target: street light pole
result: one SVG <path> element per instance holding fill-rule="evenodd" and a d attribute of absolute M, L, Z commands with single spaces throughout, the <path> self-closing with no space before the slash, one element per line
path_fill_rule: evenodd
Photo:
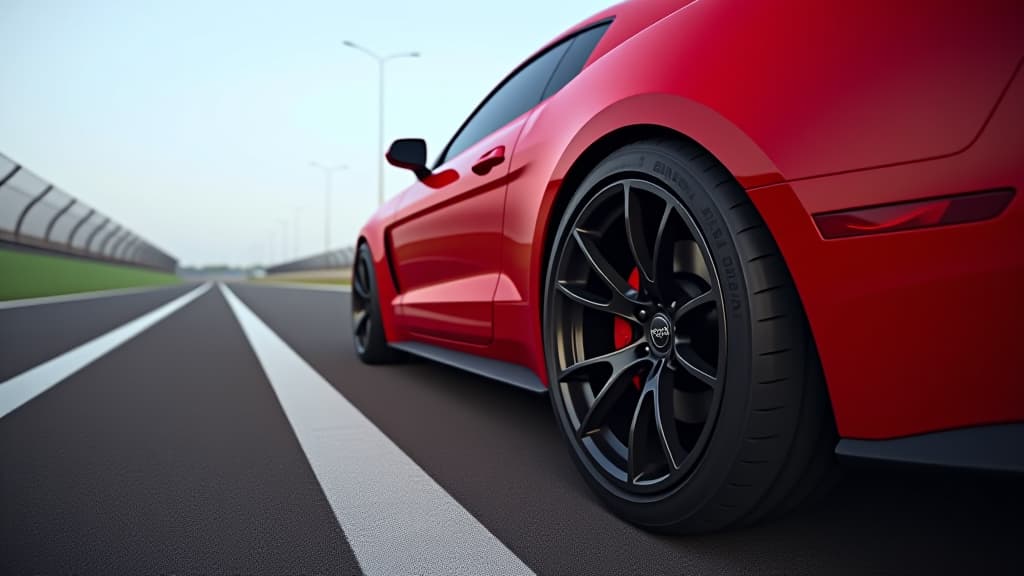
<path fill-rule="evenodd" d="M 379 98 L 378 107 L 378 205 L 382 205 L 384 201 L 384 118 L 385 86 L 384 64 L 390 60 L 400 58 L 416 58 L 420 56 L 419 52 L 402 52 L 382 56 L 362 46 L 350 41 L 346 40 L 342 43 L 348 47 L 355 49 L 369 56 L 375 60 L 378 66 L 378 73 L 379 87 L 378 94 Z"/>
<path fill-rule="evenodd" d="M 384 116 L 385 94 L 385 77 L 384 64 L 385 60 L 380 60 L 378 64 L 378 78 L 379 82 L 378 97 L 378 144 L 377 148 L 378 172 L 378 207 L 382 206 L 384 202 L 385 175 L 384 158 Z"/>
<path fill-rule="evenodd" d="M 324 253 L 326 254 L 330 249 L 330 227 L 331 205 L 331 196 L 333 184 L 333 173 L 339 171 L 345 170 L 348 168 L 346 164 L 328 165 L 324 165 L 314 161 L 310 165 L 323 171 L 325 175 L 325 207 L 324 211 L 325 215 L 324 228 Z"/>

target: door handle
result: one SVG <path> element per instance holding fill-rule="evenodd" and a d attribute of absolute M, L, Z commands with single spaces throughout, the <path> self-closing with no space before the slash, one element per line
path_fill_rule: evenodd
<path fill-rule="evenodd" d="M 472 171 L 479 175 L 485 175 L 494 167 L 502 163 L 505 158 L 505 146 L 501 145 L 494 148 L 484 154 L 472 165 Z"/>

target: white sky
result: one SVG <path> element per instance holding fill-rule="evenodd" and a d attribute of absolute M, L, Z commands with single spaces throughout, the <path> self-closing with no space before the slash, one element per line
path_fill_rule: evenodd
<path fill-rule="evenodd" d="M 346 38 L 380 53 L 419 51 L 423 57 L 387 63 L 386 142 L 399 137 L 425 137 L 432 159 L 478 102 L 507 72 L 559 32 L 611 4 L 614 0 L 543 1 L 389 0 L 218 1 L 214 0 L 0 0 L 0 151 L 143 236 L 189 265 L 220 264 L 242 265 L 281 260 L 284 239 L 288 258 L 323 250 L 323 173 L 308 166 L 311 161 L 349 164 L 350 170 L 335 175 L 332 247 L 348 246 L 376 205 L 377 64 L 368 57 L 341 44 Z M 413 181 L 411 174 L 388 166 L 384 177 L 389 198 Z"/>

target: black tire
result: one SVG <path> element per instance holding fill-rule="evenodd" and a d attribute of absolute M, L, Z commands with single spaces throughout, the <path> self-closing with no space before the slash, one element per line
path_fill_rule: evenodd
<path fill-rule="evenodd" d="M 369 364 L 381 364 L 394 363 L 401 359 L 401 353 L 388 345 L 381 318 L 377 282 L 374 271 L 372 256 L 367 244 L 360 244 L 353 269 L 351 298 L 353 342 L 356 353 L 363 362 Z"/>
<path fill-rule="evenodd" d="M 553 407 L 572 454 L 586 481 L 617 515 L 646 528 L 675 533 L 705 532 L 749 523 L 796 506 L 831 469 L 835 431 L 818 359 L 797 292 L 774 240 L 741 187 L 719 162 L 696 144 L 673 139 L 651 139 L 628 144 L 601 161 L 579 185 L 562 216 L 552 246 L 545 279 L 544 338 Z M 625 346 L 616 340 L 626 333 Z"/>

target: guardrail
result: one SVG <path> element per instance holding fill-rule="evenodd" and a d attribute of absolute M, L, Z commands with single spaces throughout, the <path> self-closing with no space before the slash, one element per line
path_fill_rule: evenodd
<path fill-rule="evenodd" d="M 268 267 L 264 270 L 268 274 L 277 274 L 295 272 L 344 268 L 350 267 L 354 260 L 355 251 L 353 247 L 348 247 L 331 251 Z"/>
<path fill-rule="evenodd" d="M 0 241 L 91 259 L 121 263 L 173 272 L 177 266 L 177 260 L 140 237 L 124 226 L 116 222 L 33 173 L 4 155 L 0 153 Z"/>

